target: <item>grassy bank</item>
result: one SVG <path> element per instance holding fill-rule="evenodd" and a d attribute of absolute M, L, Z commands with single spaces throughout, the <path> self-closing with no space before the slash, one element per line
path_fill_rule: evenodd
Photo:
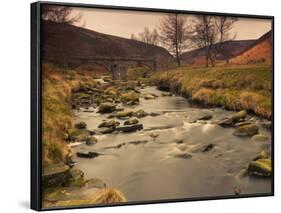
<path fill-rule="evenodd" d="M 166 71 L 161 71 L 154 73 L 151 77 L 151 81 L 155 84 L 169 87 L 173 91 L 177 92 L 190 97 L 194 101 L 200 103 L 226 107 L 227 109 L 236 110 L 246 109 L 253 112 L 258 115 L 268 118 L 271 118 L 272 113 L 271 110 L 271 82 L 272 72 L 271 65 L 263 64 L 250 64 L 252 65 L 226 66 L 214 67 L 210 68 L 202 67 L 182 67 Z"/>
<path fill-rule="evenodd" d="M 72 155 L 71 151 L 64 140 L 65 129 L 71 127 L 73 118 L 71 111 L 70 104 L 70 100 L 71 90 L 76 87 L 82 82 L 86 82 L 92 80 L 91 75 L 86 72 L 79 72 L 72 70 L 64 68 L 59 68 L 51 64 L 44 63 L 42 69 L 43 67 L 43 71 L 42 106 L 42 115 L 43 131 L 42 135 L 43 139 L 42 154 L 42 162 L 43 168 L 50 165 L 58 163 L 63 162 L 67 163 L 70 159 Z"/>

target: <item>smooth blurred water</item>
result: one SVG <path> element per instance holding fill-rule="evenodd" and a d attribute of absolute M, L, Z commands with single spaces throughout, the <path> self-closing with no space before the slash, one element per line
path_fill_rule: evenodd
<path fill-rule="evenodd" d="M 244 177 L 237 177 L 238 173 L 263 149 L 270 149 L 271 139 L 265 142 L 256 142 L 248 138 L 241 138 L 232 135 L 234 128 L 223 128 L 214 123 L 218 120 L 236 113 L 218 108 L 207 109 L 193 108 L 185 98 L 175 96 L 161 97 L 161 92 L 153 87 L 148 87 L 140 91 L 144 93 L 151 93 L 158 94 L 159 98 L 152 100 L 141 99 L 140 105 L 133 107 L 126 107 L 127 110 L 143 109 L 147 112 L 161 112 L 161 115 L 154 117 L 149 116 L 139 119 L 145 129 L 134 133 L 127 133 L 109 134 L 97 136 L 99 142 L 92 146 L 80 145 L 73 150 L 95 151 L 103 154 L 96 158 L 90 159 L 76 158 L 78 168 L 85 172 L 85 178 L 99 178 L 106 182 L 108 187 L 113 187 L 122 191 L 129 201 L 141 201 L 165 199 L 188 198 L 212 196 L 219 196 L 234 195 L 234 188 L 240 188 L 242 194 L 269 193 L 271 189 L 271 179 Z M 76 111 L 78 121 L 82 120 L 86 122 L 88 130 L 95 129 L 109 114 L 102 115 L 95 112 L 88 112 Z M 195 119 L 206 114 L 210 114 L 214 117 L 206 123 L 190 123 Z M 260 133 L 271 136 L 270 131 L 263 129 L 260 125 L 261 120 L 255 116 L 251 118 L 260 128 Z M 207 152 L 198 151 L 202 145 L 215 144 L 214 148 Z M 136 145 L 127 143 L 127 142 L 145 139 L 149 142 Z M 118 149 L 106 149 L 106 147 L 117 145 L 124 142 L 127 144 Z M 176 157 L 180 154 L 192 154 L 192 157 L 187 159 Z M 155 140 L 149 136 L 152 132 L 160 135 Z M 150 128 L 161 128 L 157 130 L 148 131 Z"/>

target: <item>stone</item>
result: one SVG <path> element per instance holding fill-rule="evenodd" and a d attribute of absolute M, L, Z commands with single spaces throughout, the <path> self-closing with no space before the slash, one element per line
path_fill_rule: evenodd
<path fill-rule="evenodd" d="M 259 159 L 255 161 L 251 161 L 249 164 L 248 169 L 249 174 L 255 176 L 270 177 L 272 174 L 271 160 L 269 159 Z"/>
<path fill-rule="evenodd" d="M 207 144 L 209 145 L 202 146 L 201 149 L 202 152 L 207 152 L 214 148 L 214 145 L 212 144 Z"/>
<path fill-rule="evenodd" d="M 208 120 L 212 119 L 213 116 L 209 114 L 207 114 L 197 119 L 198 120 Z"/>
<path fill-rule="evenodd" d="M 268 121 L 261 123 L 262 127 L 263 127 L 270 130 L 272 129 L 272 122 L 271 121 Z"/>
<path fill-rule="evenodd" d="M 130 125 L 119 127 L 116 128 L 116 131 L 123 132 L 133 132 L 143 129 L 143 125 L 141 124 L 137 124 L 133 125 Z"/>
<path fill-rule="evenodd" d="M 236 123 L 235 124 L 234 126 L 237 127 L 244 126 L 245 125 L 252 124 L 252 122 L 248 121 L 245 121 Z"/>
<path fill-rule="evenodd" d="M 81 121 L 82 122 L 77 123 L 73 126 L 75 126 L 75 128 L 80 129 L 85 129 L 87 125 L 85 122 Z"/>
<path fill-rule="evenodd" d="M 64 185 L 65 183 L 69 181 L 71 177 L 70 168 L 69 166 L 63 163 L 58 163 L 56 164 L 52 164 L 43 168 L 42 175 L 42 183 L 44 188 L 51 187 L 56 187 Z"/>
<path fill-rule="evenodd" d="M 110 113 L 115 111 L 116 107 L 117 106 L 113 103 L 109 102 L 104 102 L 106 103 L 101 103 L 99 106 L 98 112 L 101 113 Z"/>
<path fill-rule="evenodd" d="M 97 139 L 96 137 L 92 136 L 88 137 L 87 137 L 86 141 L 86 145 L 92 145 L 96 144 L 98 140 Z"/>
<path fill-rule="evenodd" d="M 137 140 L 135 141 L 131 141 L 127 143 L 130 144 L 135 145 L 144 144 L 148 142 L 149 141 L 145 140 Z"/>
<path fill-rule="evenodd" d="M 115 131 L 115 128 L 109 127 L 103 127 L 98 130 L 98 131 L 103 134 L 107 134 L 111 133 Z"/>
<path fill-rule="evenodd" d="M 148 115 L 148 113 L 141 109 L 133 113 L 133 117 L 134 116 L 138 118 L 142 118 Z"/>
<path fill-rule="evenodd" d="M 192 155 L 188 153 L 176 153 L 178 154 L 173 154 L 173 156 L 177 158 L 188 159 L 192 158 Z"/>
<path fill-rule="evenodd" d="M 242 119 L 245 119 L 247 117 L 247 113 L 246 110 L 243 110 L 236 113 L 236 114 L 232 116 L 232 118 L 233 122 L 237 122 Z"/>
<path fill-rule="evenodd" d="M 150 134 L 149 135 L 149 136 L 155 139 L 156 138 L 160 135 L 156 133 L 152 133 Z"/>
<path fill-rule="evenodd" d="M 257 128 L 259 127 L 253 124 L 247 124 L 249 125 L 244 125 L 237 128 L 233 133 L 233 135 L 238 136 L 245 137 L 250 136 L 250 137 L 258 133 L 259 128 Z"/>
<path fill-rule="evenodd" d="M 144 94 L 143 98 L 146 100 L 156 99 L 155 98 L 157 97 L 151 94 Z"/>
<path fill-rule="evenodd" d="M 134 118 L 135 119 L 128 120 L 124 122 L 124 125 L 132 125 L 140 123 L 139 122 L 139 120 L 138 120 Z"/>
<path fill-rule="evenodd" d="M 233 122 L 232 118 L 226 118 L 222 119 L 222 120 L 218 122 L 218 126 L 219 125 L 223 127 L 229 127 L 233 126 Z"/>
<path fill-rule="evenodd" d="M 120 122 L 112 120 L 108 120 L 110 121 L 105 121 L 101 123 L 98 127 L 99 128 L 106 127 L 111 128 L 115 128 L 115 127 L 120 125 Z"/>
<path fill-rule="evenodd" d="M 139 102 L 139 94 L 134 91 L 130 91 L 126 93 L 124 93 L 120 96 L 122 97 L 120 97 L 122 102 L 126 104 L 131 105 L 138 104 Z"/>
<path fill-rule="evenodd" d="M 99 156 L 100 154 L 96 152 L 90 152 L 84 151 L 80 151 L 76 153 L 78 157 L 85 158 L 94 158 Z"/>
<path fill-rule="evenodd" d="M 259 159 L 267 159 L 269 157 L 267 152 L 264 150 L 263 150 L 252 160 L 255 161 Z"/>
<path fill-rule="evenodd" d="M 256 134 L 258 135 L 254 135 L 251 139 L 255 141 L 263 142 L 264 141 L 268 141 L 269 139 L 269 137 L 265 135 L 261 134 Z"/>
<path fill-rule="evenodd" d="M 117 112 L 115 116 L 115 117 L 120 118 L 124 118 L 131 117 L 133 115 L 133 111 L 120 111 L 122 112 Z"/>

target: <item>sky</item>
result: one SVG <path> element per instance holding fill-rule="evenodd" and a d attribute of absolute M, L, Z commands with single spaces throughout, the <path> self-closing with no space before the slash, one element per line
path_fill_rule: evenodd
<path fill-rule="evenodd" d="M 82 18 L 81 22 L 76 25 L 81 26 L 95 31 L 127 38 L 130 38 L 132 33 L 136 35 L 143 31 L 144 27 L 148 27 L 150 29 L 157 28 L 159 25 L 159 20 L 165 13 L 148 12 L 130 11 L 115 10 L 105 9 L 81 8 L 73 8 L 73 14 L 82 13 Z M 271 21 L 267 20 L 247 18 L 239 18 L 232 28 L 231 33 L 236 35 L 235 40 L 257 39 L 258 38 L 271 29 Z"/>

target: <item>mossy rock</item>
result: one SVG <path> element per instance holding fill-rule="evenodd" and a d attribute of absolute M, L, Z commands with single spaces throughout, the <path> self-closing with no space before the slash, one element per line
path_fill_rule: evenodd
<path fill-rule="evenodd" d="M 42 178 L 42 182 L 43 188 L 54 187 L 62 186 L 66 184 L 71 178 L 71 174 L 69 166 L 68 166 L 63 163 L 59 163 L 57 164 L 53 164 L 43 168 Z"/>
<path fill-rule="evenodd" d="M 75 196 L 68 196 L 69 199 L 62 199 L 51 203 L 51 205 L 48 201 L 44 200 L 43 201 L 43 207 L 58 207 L 73 206 L 77 206 L 81 207 L 82 205 L 97 204 L 108 204 L 113 203 L 126 202 L 127 200 L 123 193 L 116 189 L 112 189 L 106 188 L 108 189 L 99 189 L 87 195 L 80 195 L 79 191 L 75 194 L 79 194 Z M 61 193 L 63 192 L 62 190 Z"/>
<path fill-rule="evenodd" d="M 97 139 L 97 138 L 93 136 L 90 136 L 86 138 L 86 145 L 92 145 L 96 144 L 98 140 Z"/>
<path fill-rule="evenodd" d="M 272 164 L 270 159 L 257 159 L 259 160 L 249 162 L 248 171 L 250 175 L 266 177 L 270 177 L 272 174 Z"/>
<path fill-rule="evenodd" d="M 98 127 L 99 128 L 106 127 L 115 128 L 115 127 L 120 125 L 120 122 L 113 120 L 108 120 L 110 121 L 105 121 L 101 123 Z"/>
<path fill-rule="evenodd" d="M 268 153 L 264 150 L 263 150 L 252 160 L 255 161 L 259 159 L 267 159 L 269 157 Z"/>
<path fill-rule="evenodd" d="M 236 113 L 236 114 L 232 116 L 232 118 L 234 122 L 238 122 L 239 120 L 244 119 L 247 117 L 247 113 L 246 110 L 243 110 Z"/>
<path fill-rule="evenodd" d="M 72 169 L 70 170 L 71 176 L 71 177 L 65 185 L 68 186 L 74 186 L 81 187 L 85 185 L 84 173 L 81 170 L 77 169 Z"/>
<path fill-rule="evenodd" d="M 156 98 L 158 96 L 156 96 L 152 94 L 144 94 L 143 97 L 145 100 L 151 100 Z"/>
<path fill-rule="evenodd" d="M 154 139 L 158 137 L 160 135 L 157 133 L 152 133 L 148 135 L 153 138 L 154 138 Z"/>
<path fill-rule="evenodd" d="M 237 128 L 233 133 L 233 135 L 238 136 L 244 137 L 245 136 L 250 136 L 250 137 L 257 134 L 259 130 L 258 126 L 257 126 L 253 124 L 247 124 L 249 125 L 244 125 Z"/>
<path fill-rule="evenodd" d="M 139 103 L 139 94 L 133 91 L 128 91 L 130 92 L 124 93 L 121 95 L 121 101 L 124 103 L 131 105 L 130 103 L 135 104 Z"/>
<path fill-rule="evenodd" d="M 72 128 L 68 130 L 69 140 L 74 141 L 84 141 L 88 138 L 87 137 L 91 135 L 91 132 L 86 129 L 80 129 Z"/>
<path fill-rule="evenodd" d="M 80 129 L 84 129 L 88 126 L 87 125 L 85 122 L 81 121 L 82 122 L 77 123 L 73 126 L 75 126 L 75 128 Z"/>
<path fill-rule="evenodd" d="M 132 116 L 134 112 L 132 111 L 119 111 L 121 112 L 117 112 L 115 116 L 115 117 L 119 118 L 123 118 L 130 117 Z"/>
<path fill-rule="evenodd" d="M 269 137 L 265 135 L 261 134 L 256 134 L 258 135 L 254 135 L 252 138 L 252 140 L 260 142 L 267 141 L 269 140 Z"/>
<path fill-rule="evenodd" d="M 138 118 L 142 118 L 148 115 L 148 113 L 141 109 L 133 113 L 133 117 L 134 116 Z"/>
<path fill-rule="evenodd" d="M 116 109 L 116 105 L 114 103 L 108 102 L 104 102 L 106 103 L 101 103 L 99 106 L 98 112 L 101 113 L 110 113 L 115 111 Z"/>
<path fill-rule="evenodd" d="M 103 92 L 106 94 L 114 97 L 117 96 L 118 92 L 119 91 L 115 88 L 113 87 L 109 87 Z"/>
<path fill-rule="evenodd" d="M 221 120 L 218 122 L 218 126 L 219 125 L 223 127 L 229 127 L 233 126 L 233 119 L 231 118 L 225 118 Z"/>
<path fill-rule="evenodd" d="M 140 123 L 139 122 L 139 120 L 138 120 L 134 118 L 135 119 L 128 120 L 124 122 L 124 125 L 132 125 Z"/>

